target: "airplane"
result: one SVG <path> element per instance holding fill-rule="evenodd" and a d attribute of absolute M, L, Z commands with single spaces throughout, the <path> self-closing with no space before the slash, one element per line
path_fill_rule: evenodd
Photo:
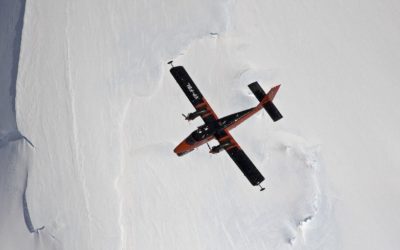
<path fill-rule="evenodd" d="M 262 109 L 264 108 L 275 123 L 283 117 L 272 101 L 281 85 L 274 86 L 266 95 L 258 82 L 254 82 L 248 85 L 248 86 L 259 102 L 257 106 L 220 118 L 215 113 L 186 71 L 183 66 L 174 66 L 171 61 L 167 63 L 171 65 L 170 72 L 196 110 L 188 115 L 183 115 L 186 120 L 190 121 L 195 119 L 201 117 L 205 124 L 200 126 L 194 131 L 173 150 L 178 156 L 182 156 L 192 151 L 196 148 L 204 144 L 208 145 L 211 154 L 215 154 L 225 150 L 248 180 L 254 186 L 259 186 L 261 191 L 266 189 L 260 185 L 265 179 L 263 176 L 231 135 L 229 131 L 239 125 Z M 220 145 L 211 147 L 207 143 L 212 139 L 216 139 Z"/>

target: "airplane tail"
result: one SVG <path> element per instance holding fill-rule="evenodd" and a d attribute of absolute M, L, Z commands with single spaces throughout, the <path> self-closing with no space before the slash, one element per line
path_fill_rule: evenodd
<path fill-rule="evenodd" d="M 276 107 L 273 102 L 273 100 L 280 87 L 280 85 L 278 85 L 270 89 L 270 91 L 266 94 L 259 84 L 258 82 L 254 82 L 248 85 L 248 86 L 255 96 L 260 102 L 261 104 L 274 122 L 278 121 L 279 120 L 283 117 L 279 111 Z"/>

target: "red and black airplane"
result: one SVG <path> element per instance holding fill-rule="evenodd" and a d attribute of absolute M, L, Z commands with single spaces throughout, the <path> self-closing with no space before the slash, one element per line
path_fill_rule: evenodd
<path fill-rule="evenodd" d="M 253 186 L 260 185 L 261 191 L 265 189 L 261 186 L 261 182 L 265 180 L 263 176 L 244 152 L 239 145 L 234 139 L 228 131 L 236 127 L 263 108 L 265 109 L 272 119 L 275 122 L 282 118 L 281 114 L 272 102 L 276 94 L 279 89 L 280 85 L 275 86 L 266 94 L 257 81 L 248 85 L 248 86 L 260 103 L 256 106 L 218 119 L 218 117 L 194 83 L 186 71 L 183 66 L 173 66 L 172 61 L 168 63 L 173 67 L 169 70 L 177 82 L 196 110 L 195 112 L 184 115 L 185 119 L 189 121 L 198 117 L 202 118 L 205 124 L 199 127 L 194 131 L 173 150 L 179 157 L 208 142 L 213 139 L 217 139 L 220 145 L 210 148 L 210 153 L 216 154 L 223 150 L 225 150 Z"/>

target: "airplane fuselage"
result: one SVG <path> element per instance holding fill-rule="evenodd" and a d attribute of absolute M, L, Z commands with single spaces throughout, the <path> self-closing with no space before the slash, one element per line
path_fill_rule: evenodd
<path fill-rule="evenodd" d="M 210 141 L 215 138 L 216 134 L 220 133 L 223 131 L 229 131 L 236 127 L 256 113 L 263 108 L 260 104 L 255 107 L 245 110 L 229 115 L 210 123 L 205 124 L 199 127 L 194 131 L 175 148 L 174 151 L 178 156 L 181 156 Z"/>

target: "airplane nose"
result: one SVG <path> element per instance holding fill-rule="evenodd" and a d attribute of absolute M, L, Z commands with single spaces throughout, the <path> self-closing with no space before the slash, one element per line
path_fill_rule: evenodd
<path fill-rule="evenodd" d="M 174 153 L 176 153 L 179 157 L 182 153 L 181 150 L 180 151 L 179 146 L 178 146 L 174 149 Z"/>
<path fill-rule="evenodd" d="M 174 150 L 175 153 L 179 156 L 181 156 L 190 151 L 190 145 L 188 144 L 184 141 L 180 143 Z"/>

